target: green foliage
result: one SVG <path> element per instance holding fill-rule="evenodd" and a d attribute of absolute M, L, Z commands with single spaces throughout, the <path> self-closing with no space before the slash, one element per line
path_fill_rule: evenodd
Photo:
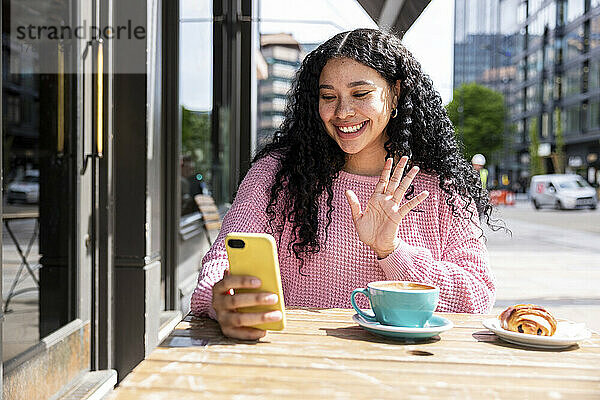
<path fill-rule="evenodd" d="M 532 176 L 535 175 L 546 174 L 544 159 L 538 155 L 539 141 L 538 129 L 537 124 L 537 118 L 533 117 L 530 121 L 529 131 L 530 141 L 529 149 L 530 159 L 530 171 Z"/>
<path fill-rule="evenodd" d="M 182 106 L 182 134 L 181 151 L 182 155 L 187 155 L 191 156 L 197 169 L 206 173 L 210 170 L 210 158 L 211 154 L 210 149 L 211 144 L 210 135 L 210 114 L 207 112 L 200 112 L 189 110 Z"/>
<path fill-rule="evenodd" d="M 555 173 L 565 173 L 565 142 L 563 133 L 562 124 L 561 111 L 559 107 L 554 110 L 555 122 L 555 151 L 554 156 L 556 160 Z"/>
<path fill-rule="evenodd" d="M 503 95 L 491 89 L 476 83 L 464 84 L 454 90 L 453 99 L 446 107 L 449 116 L 454 126 L 457 139 L 464 144 L 464 155 L 469 161 L 475 153 L 480 153 L 489 158 L 493 158 L 494 153 L 501 149 L 504 143 L 504 136 L 505 108 Z M 463 111 L 461 116 L 461 106 Z"/>

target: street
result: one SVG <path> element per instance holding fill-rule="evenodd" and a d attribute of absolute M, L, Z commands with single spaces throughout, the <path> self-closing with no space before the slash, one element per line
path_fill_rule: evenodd
<path fill-rule="evenodd" d="M 497 298 L 494 312 L 499 314 L 506 306 L 522 303 L 534 303 L 546 308 L 556 316 L 579 322 L 584 322 L 595 331 L 600 331 L 600 292 L 598 288 L 600 281 L 600 210 L 574 210 L 570 211 L 548 210 L 535 211 L 529 202 L 520 201 L 514 206 L 499 206 L 496 215 L 503 220 L 512 232 L 512 237 L 503 231 L 493 232 L 486 230 L 492 270 L 497 278 Z"/>

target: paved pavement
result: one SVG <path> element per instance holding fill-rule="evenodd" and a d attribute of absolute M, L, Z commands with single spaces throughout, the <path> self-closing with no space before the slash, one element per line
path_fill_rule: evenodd
<path fill-rule="evenodd" d="M 545 307 L 557 316 L 584 323 L 600 333 L 600 229 L 600 210 L 593 211 L 585 210 L 566 211 L 552 210 L 535 211 L 528 202 L 523 201 L 512 207 L 499 207 L 497 216 L 501 218 L 512 232 L 510 236 L 503 231 L 495 232 L 487 231 L 491 265 L 498 281 L 496 306 L 493 312 L 499 312 L 509 305 L 520 303 L 535 303 Z"/>

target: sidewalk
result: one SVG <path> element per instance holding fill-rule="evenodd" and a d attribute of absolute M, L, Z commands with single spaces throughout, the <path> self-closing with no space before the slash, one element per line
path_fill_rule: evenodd
<path fill-rule="evenodd" d="M 505 207 L 503 219 L 513 233 L 512 238 L 502 231 L 496 232 L 486 231 L 492 269 L 497 279 L 497 299 L 494 313 L 498 313 L 510 305 L 521 303 L 532 303 L 542 305 L 557 316 L 585 323 L 593 330 L 600 332 L 600 292 L 597 287 L 600 282 L 600 234 L 579 229 L 571 229 L 549 226 L 556 221 L 550 220 L 544 225 L 530 221 L 540 217 L 540 213 L 527 215 L 527 209 L 518 207 L 512 210 Z M 589 214 L 570 214 L 571 217 L 595 219 L 600 217 L 600 213 L 581 211 Z M 556 214 L 557 218 L 570 218 L 568 213 Z M 545 217 L 556 219 L 553 212 L 549 212 Z"/>

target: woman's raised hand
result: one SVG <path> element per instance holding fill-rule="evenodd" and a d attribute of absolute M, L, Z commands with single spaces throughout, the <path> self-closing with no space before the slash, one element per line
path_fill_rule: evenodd
<path fill-rule="evenodd" d="M 351 208 L 352 216 L 360 240 L 373 249 L 379 258 L 384 258 L 391 254 L 399 244 L 398 231 L 400 223 L 407 213 L 427 198 L 428 192 L 424 191 L 405 203 L 401 204 L 405 194 L 411 183 L 419 171 L 419 167 L 413 167 L 402 180 L 401 179 L 408 160 L 406 156 L 401 158 L 390 178 L 393 159 L 387 158 L 380 179 L 364 211 L 361 211 L 361 206 L 355 193 L 350 190 L 346 191 L 346 196 Z"/>
<path fill-rule="evenodd" d="M 237 312 L 237 308 L 262 305 L 272 305 L 278 303 L 278 298 L 277 294 L 271 293 L 235 293 L 235 289 L 250 288 L 257 288 L 261 286 L 261 282 L 258 278 L 250 276 L 230 275 L 226 272 L 224 278 L 213 286 L 212 305 L 216 312 L 217 319 L 224 335 L 233 338 L 247 340 L 256 340 L 265 336 L 266 331 L 251 327 L 261 323 L 280 321 L 283 317 L 282 313 L 279 311 L 248 313 Z"/>

